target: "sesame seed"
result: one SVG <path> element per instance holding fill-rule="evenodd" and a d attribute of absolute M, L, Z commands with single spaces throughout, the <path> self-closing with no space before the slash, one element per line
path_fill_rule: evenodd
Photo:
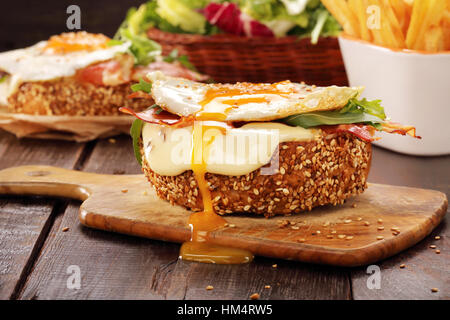
<path fill-rule="evenodd" d="M 348 219 L 344 220 L 344 224 L 345 222 L 347 224 L 352 222 L 352 220 L 351 219 Z"/>
<path fill-rule="evenodd" d="M 287 172 L 285 170 L 282 166 L 280 169 L 280 173 L 283 175 Z"/>
<path fill-rule="evenodd" d="M 272 266 L 273 268 L 277 268 L 277 264 L 273 264 Z"/>
<path fill-rule="evenodd" d="M 378 219 L 377 221 L 380 225 L 381 223 L 382 225 L 383 221 L 382 219 Z"/>
<path fill-rule="evenodd" d="M 355 237 L 351 236 L 348 236 L 347 235 L 346 240 L 351 240 Z"/>
<path fill-rule="evenodd" d="M 300 239 L 295 240 L 300 243 L 304 243 L 306 240 L 304 238 L 300 238 Z"/>
<path fill-rule="evenodd" d="M 430 245 L 431 250 L 432 249 L 435 249 L 436 247 L 436 245 Z"/>
<path fill-rule="evenodd" d="M 377 239 L 378 240 L 382 240 L 385 238 L 382 236 L 377 236 L 376 240 Z"/>
<path fill-rule="evenodd" d="M 265 288 L 266 289 L 270 289 L 272 287 L 269 285 L 265 285 L 264 289 Z"/>
<path fill-rule="evenodd" d="M 440 250 L 438 248 L 435 252 L 436 254 L 440 254 Z"/>
<path fill-rule="evenodd" d="M 370 226 L 370 223 L 366 221 L 364 223 L 365 226 Z"/>
<path fill-rule="evenodd" d="M 292 226 L 291 229 L 295 230 L 299 230 L 300 228 L 297 226 Z"/>
<path fill-rule="evenodd" d="M 251 300 L 258 300 L 260 297 L 261 296 L 257 293 L 253 293 L 250 297 Z"/>
<path fill-rule="evenodd" d="M 212 290 L 215 288 L 211 285 L 207 285 L 209 286 L 206 286 L 206 290 Z"/>
<path fill-rule="evenodd" d="M 405 264 L 402 264 L 398 267 L 403 268 L 407 267 L 406 266 Z"/>
<path fill-rule="evenodd" d="M 338 235 L 339 240 L 340 239 L 343 239 L 347 236 L 345 235 Z"/>
<path fill-rule="evenodd" d="M 435 240 L 440 240 L 442 238 L 439 236 L 435 236 Z"/>
<path fill-rule="evenodd" d="M 122 189 L 121 192 L 123 193 L 127 193 L 128 191 L 128 189 Z"/>
<path fill-rule="evenodd" d="M 64 227 L 62 230 L 62 232 L 66 232 L 69 231 L 69 227 Z"/>
<path fill-rule="evenodd" d="M 327 239 L 333 239 L 333 237 L 330 233 L 330 235 L 327 235 Z"/>
<path fill-rule="evenodd" d="M 433 288 L 430 290 L 434 293 L 438 292 L 440 290 L 437 288 Z"/>
<path fill-rule="evenodd" d="M 231 228 L 235 228 L 237 226 L 234 224 L 229 224 L 230 229 Z"/>
<path fill-rule="evenodd" d="M 380 226 L 376 228 L 380 231 L 385 229 L 384 228 L 383 226 L 382 226 Z"/>

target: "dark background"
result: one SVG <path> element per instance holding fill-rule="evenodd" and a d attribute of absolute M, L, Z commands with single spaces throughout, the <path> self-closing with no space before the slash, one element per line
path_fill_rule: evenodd
<path fill-rule="evenodd" d="M 81 12 L 81 29 L 89 32 L 98 33 L 103 33 L 108 36 L 112 37 L 124 18 L 128 9 L 133 6 L 138 6 L 146 0 L 84 0 L 80 1 L 74 0 L 36 0 L 32 1 L 12 0 L 1 0 L 0 5 L 0 51 L 9 50 L 29 46 L 39 41 L 48 39 L 52 35 L 70 31 L 66 27 L 66 21 L 69 16 L 66 12 L 68 6 L 74 4 L 80 6 Z"/>

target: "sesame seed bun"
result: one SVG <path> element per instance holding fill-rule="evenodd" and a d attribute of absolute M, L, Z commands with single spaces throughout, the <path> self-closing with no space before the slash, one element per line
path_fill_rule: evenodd
<path fill-rule="evenodd" d="M 73 77 L 65 77 L 56 80 L 37 82 L 26 82 L 20 85 L 17 91 L 8 98 L 8 108 L 10 112 L 38 115 L 58 115 L 81 116 L 106 115 L 123 115 L 119 110 L 120 107 L 128 107 L 140 112 L 145 109 L 153 103 L 147 99 L 128 99 L 127 96 L 132 93 L 130 86 L 131 82 L 115 86 L 98 86 L 88 83 L 81 83 Z"/>
<path fill-rule="evenodd" d="M 279 170 L 274 175 L 261 175 L 260 168 L 246 175 L 238 176 L 230 176 L 207 173 L 206 177 L 213 200 L 213 205 L 216 213 L 223 215 L 235 212 L 244 212 L 267 216 L 283 215 L 308 211 L 317 206 L 342 204 L 345 199 L 363 192 L 366 188 L 372 154 L 371 144 L 363 141 L 351 134 L 347 133 L 328 134 L 324 133 L 314 141 L 304 142 L 288 142 L 279 144 Z M 151 170 L 144 156 L 142 156 L 144 173 L 156 190 L 157 195 L 161 198 L 194 211 L 201 211 L 203 208 L 201 196 L 193 172 L 190 170 L 176 176 L 162 176 Z"/>

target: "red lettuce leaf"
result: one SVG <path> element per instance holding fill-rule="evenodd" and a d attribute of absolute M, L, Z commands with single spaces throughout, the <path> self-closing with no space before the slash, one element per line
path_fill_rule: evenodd
<path fill-rule="evenodd" d="M 267 37 L 274 37 L 274 33 L 265 25 L 253 19 L 241 11 L 237 5 L 233 3 L 228 3 L 226 2 L 222 4 L 216 3 L 211 3 L 202 10 L 205 17 L 211 24 L 216 26 L 221 29 L 221 30 L 231 34 L 250 37 L 254 36 Z"/>

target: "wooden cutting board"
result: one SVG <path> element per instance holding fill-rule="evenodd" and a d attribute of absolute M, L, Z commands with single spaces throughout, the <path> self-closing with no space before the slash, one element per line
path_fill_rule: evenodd
<path fill-rule="evenodd" d="M 362 195 L 349 199 L 343 206 L 315 208 L 312 212 L 284 217 L 267 218 L 238 214 L 225 217 L 231 226 L 211 233 L 211 242 L 233 247 L 248 249 L 256 255 L 315 263 L 343 266 L 356 266 L 369 264 L 393 255 L 417 243 L 431 232 L 442 221 L 447 209 L 447 197 L 439 191 L 375 184 L 369 184 L 369 188 Z M 0 171 L 0 194 L 55 196 L 74 198 L 83 201 L 79 215 L 81 223 L 89 227 L 143 237 L 180 243 L 189 240 L 191 234 L 186 222 L 190 212 L 180 207 L 176 207 L 156 197 L 155 193 L 143 175 L 105 175 L 75 171 L 45 166 L 21 166 Z M 401 232 L 395 236 L 390 228 L 398 228 Z"/>

